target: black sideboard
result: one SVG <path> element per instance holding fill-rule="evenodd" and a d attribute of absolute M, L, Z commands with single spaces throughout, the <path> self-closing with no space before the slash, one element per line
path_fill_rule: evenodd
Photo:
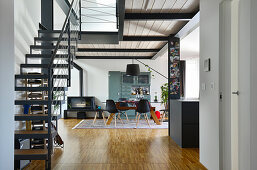
<path fill-rule="evenodd" d="M 185 100 L 179 99 L 181 100 L 170 100 L 170 136 L 180 147 L 185 148 L 199 148 L 199 100 Z"/>
<path fill-rule="evenodd" d="M 77 114 L 77 118 L 79 119 L 83 119 L 87 118 L 86 113 L 87 112 L 98 112 L 98 114 L 99 116 L 97 117 L 101 119 L 102 117 L 102 112 L 105 110 L 99 109 L 67 109 L 69 110 L 64 110 L 64 119 L 67 119 L 68 117 L 68 112 L 76 112 Z"/>

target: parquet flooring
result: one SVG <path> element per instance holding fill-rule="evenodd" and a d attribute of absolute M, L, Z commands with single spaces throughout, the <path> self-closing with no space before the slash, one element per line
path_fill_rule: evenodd
<path fill-rule="evenodd" d="M 181 149 L 168 135 L 168 130 L 164 129 L 71 129 L 81 120 L 73 119 L 61 119 L 59 122 L 59 132 L 65 143 L 64 149 L 56 148 L 52 157 L 52 169 L 57 170 L 168 170 L 175 169 L 173 170 L 196 169 L 207 169 L 199 163 L 199 149 Z M 44 161 L 33 161 L 25 170 L 37 170 L 44 169 Z"/>

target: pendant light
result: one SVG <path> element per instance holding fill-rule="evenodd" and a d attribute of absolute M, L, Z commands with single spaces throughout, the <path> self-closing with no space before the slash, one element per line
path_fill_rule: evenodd
<path fill-rule="evenodd" d="M 127 64 L 126 73 L 127 76 L 136 76 L 140 75 L 140 71 L 139 64 L 134 64 L 134 59 L 132 59 L 132 64 Z"/>

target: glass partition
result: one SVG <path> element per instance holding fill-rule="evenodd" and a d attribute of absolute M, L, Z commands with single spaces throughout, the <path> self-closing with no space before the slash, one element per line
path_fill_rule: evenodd
<path fill-rule="evenodd" d="M 98 32 L 102 31 L 107 32 L 116 32 L 118 31 L 117 27 L 116 6 L 116 0 L 82 0 L 81 3 L 81 30 L 84 31 L 94 31 Z"/>

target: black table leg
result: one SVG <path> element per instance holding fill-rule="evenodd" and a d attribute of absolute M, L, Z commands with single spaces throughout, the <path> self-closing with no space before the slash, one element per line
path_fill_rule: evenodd
<path fill-rule="evenodd" d="M 99 113 L 99 117 L 97 118 L 101 119 L 104 117 L 102 115 L 103 111 L 98 111 Z"/>

